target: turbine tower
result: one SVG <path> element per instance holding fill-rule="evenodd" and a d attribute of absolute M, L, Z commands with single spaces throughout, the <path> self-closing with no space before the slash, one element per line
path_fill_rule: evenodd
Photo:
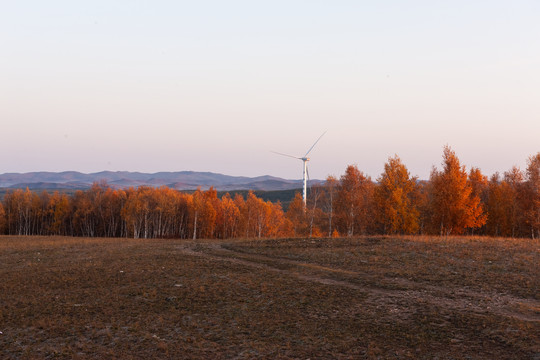
<path fill-rule="evenodd" d="M 307 181 L 309 177 L 308 169 L 307 166 L 307 162 L 311 159 L 307 157 L 308 155 L 319 141 L 325 134 L 328 131 L 325 131 L 315 142 L 309 149 L 303 157 L 298 157 L 273 151 L 272 152 L 277 154 L 280 155 L 290 157 L 296 159 L 302 160 L 303 162 L 303 196 L 304 208 L 306 207 L 307 203 Z"/>

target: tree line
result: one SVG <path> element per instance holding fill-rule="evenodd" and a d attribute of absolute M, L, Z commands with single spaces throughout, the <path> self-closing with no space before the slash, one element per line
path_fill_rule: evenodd
<path fill-rule="evenodd" d="M 115 189 L 102 182 L 93 184 L 90 189 L 77 191 L 72 196 L 62 193 L 35 192 L 20 189 L 8 191 L 0 205 L 0 233 L 12 235 L 61 235 L 95 237 L 181 238 L 328 237 L 380 234 L 394 235 L 403 234 L 459 235 L 464 234 L 509 237 L 525 237 L 540 238 L 540 153 L 529 158 L 525 172 L 515 167 L 502 174 L 497 173 L 488 178 L 474 167 L 467 171 L 451 148 L 446 146 L 443 153 L 442 169 L 433 168 L 429 181 L 420 181 L 411 175 L 398 156 L 390 157 L 385 164 L 383 172 L 375 181 L 351 164 L 339 178 L 329 176 L 323 184 L 311 188 L 306 207 L 298 192 L 285 212 L 279 202 L 264 201 L 250 191 L 247 196 L 226 194 L 220 198 L 214 188 L 187 193 L 164 187 L 155 188 L 147 186 L 125 189 Z"/>

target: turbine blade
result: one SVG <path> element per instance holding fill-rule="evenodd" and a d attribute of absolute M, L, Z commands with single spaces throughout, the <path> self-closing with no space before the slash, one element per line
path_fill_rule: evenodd
<path fill-rule="evenodd" d="M 307 156 L 319 141 L 326 133 L 328 131 L 325 131 L 316 141 L 306 153 L 304 156 L 304 157 L 308 157 Z"/>
<path fill-rule="evenodd" d="M 295 156 L 294 156 L 286 154 L 273 151 L 270 151 L 273 153 L 284 156 L 289 157 L 296 159 L 298 159 L 302 160 L 303 159 Z"/>

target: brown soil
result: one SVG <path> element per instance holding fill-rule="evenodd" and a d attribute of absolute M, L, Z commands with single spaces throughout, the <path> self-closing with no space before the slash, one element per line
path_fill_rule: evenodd
<path fill-rule="evenodd" d="M 529 240 L 453 238 L 389 238 L 204 241 L 10 237 L 0 237 L 0 358 L 12 359 L 27 358 L 219 358 L 397 359 L 540 359 L 540 243 Z"/>

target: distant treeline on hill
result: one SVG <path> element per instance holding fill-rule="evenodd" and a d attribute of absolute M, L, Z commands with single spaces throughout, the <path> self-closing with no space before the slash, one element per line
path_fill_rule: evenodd
<path fill-rule="evenodd" d="M 11 173 L 0 174 L 0 188 L 15 189 L 23 189 L 28 188 L 37 191 L 45 190 L 50 191 L 69 191 L 84 190 L 90 188 L 93 183 L 97 182 L 106 181 L 110 187 L 125 189 L 132 187 L 136 188 L 144 185 L 156 187 L 165 186 L 174 189 L 186 191 L 194 191 L 198 188 L 205 189 L 212 187 L 219 191 L 256 190 L 272 191 L 293 189 L 302 187 L 302 180 L 289 180 L 266 175 L 254 177 L 233 176 L 216 173 L 187 171 L 171 172 L 146 173 L 122 171 L 105 171 L 87 174 L 73 171 L 47 172 Z M 320 182 L 319 180 L 311 180 L 313 184 Z"/>
<path fill-rule="evenodd" d="M 328 177 L 325 182 L 311 188 L 306 207 L 298 191 L 284 212 L 281 201 L 260 198 L 270 193 L 239 192 L 220 194 L 213 189 L 188 193 L 165 187 L 142 186 L 137 188 L 115 189 L 104 183 L 96 183 L 88 190 L 78 190 L 71 194 L 44 191 L 39 193 L 28 190 L 8 190 L 0 204 L 0 233 L 14 235 L 59 235 L 101 237 L 168 238 L 200 238 L 330 236 L 352 236 L 366 234 L 427 234 L 454 235 L 467 234 L 512 237 L 540 237 L 540 153 L 530 157 L 525 172 L 515 167 L 501 175 L 496 173 L 489 179 L 477 168 L 472 168 L 467 172 L 452 149 L 444 147 L 442 169 L 432 171 L 429 181 L 421 182 L 411 176 L 406 167 L 397 156 L 389 158 L 380 177 L 373 181 L 355 166 L 349 166 L 340 178 Z M 292 198 L 293 189 L 289 195 L 281 191 L 271 195 Z"/>
<path fill-rule="evenodd" d="M 268 190 L 253 190 L 252 192 L 258 197 L 265 201 L 280 202 L 284 210 L 287 210 L 290 203 L 294 198 L 296 193 L 301 193 L 303 189 L 299 188 L 298 189 L 280 190 L 266 191 Z M 86 191 L 84 188 L 79 189 L 64 189 L 60 188 L 58 189 L 39 189 L 41 190 L 31 189 L 32 191 L 38 194 L 45 192 L 51 194 L 58 192 L 72 197 L 78 190 Z M 217 195 L 220 199 L 228 193 L 232 198 L 237 194 L 239 194 L 246 198 L 250 190 L 241 190 L 221 191 L 217 190 Z M 13 192 L 14 189 L 4 188 L 0 188 L 0 202 L 2 201 L 6 193 Z M 101 184 L 100 186 L 110 187 L 108 183 L 96 182 L 93 184 Z M 183 192 L 191 194 L 196 190 L 179 190 Z M 312 190 L 308 187 L 308 193 Z"/>

